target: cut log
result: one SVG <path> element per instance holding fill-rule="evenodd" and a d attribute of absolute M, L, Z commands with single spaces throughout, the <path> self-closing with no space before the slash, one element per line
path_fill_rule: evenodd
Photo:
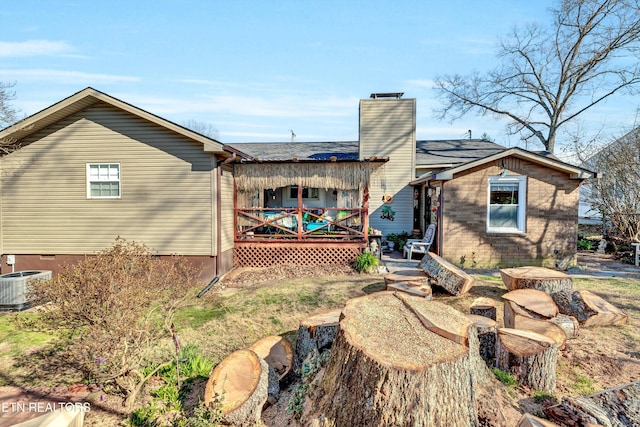
<path fill-rule="evenodd" d="M 548 337 L 534 332 L 507 328 L 499 328 L 497 336 L 496 357 L 496 367 L 503 371 L 513 374 L 519 379 L 520 384 L 531 387 L 533 389 L 550 393 L 555 393 L 556 385 L 556 372 L 558 349 L 556 342 Z"/>
<path fill-rule="evenodd" d="M 547 420 L 539 418 L 527 413 L 525 413 L 520 419 L 516 427 L 561 427 L 556 424 Z"/>
<path fill-rule="evenodd" d="M 559 311 L 552 297 L 548 294 L 542 291 L 531 289 L 519 289 L 503 294 L 502 298 L 515 303 L 528 312 L 527 316 L 534 318 L 544 318 L 548 319 L 557 316 Z M 524 315 L 526 313 L 519 313 Z"/>
<path fill-rule="evenodd" d="M 585 290 L 581 291 L 570 291 L 558 292 L 552 296 L 561 313 L 567 315 L 575 317 L 582 326 L 606 326 L 627 324 L 628 318 L 627 314 L 593 293 Z"/>
<path fill-rule="evenodd" d="M 559 349 L 563 348 L 567 339 L 566 334 L 562 328 L 549 320 L 532 318 L 516 312 L 517 308 L 514 311 L 514 307 L 519 307 L 514 302 L 506 300 L 504 304 L 504 327 L 508 328 L 524 330 L 535 332 L 546 336 L 554 340 L 557 344 Z"/>
<path fill-rule="evenodd" d="M 487 362 L 493 361 L 495 358 L 497 323 L 495 320 L 483 316 L 471 314 L 467 317 L 469 317 L 473 325 L 472 326 L 476 331 L 477 336 L 479 343 L 479 352 L 482 359 Z"/>
<path fill-rule="evenodd" d="M 640 426 L 640 382 L 631 383 L 608 389 L 588 396 L 574 397 L 565 397 L 560 404 L 545 408 L 545 415 L 552 420 L 560 424 L 571 427 L 596 425 L 609 426 Z"/>
<path fill-rule="evenodd" d="M 384 277 L 385 285 L 387 286 L 394 283 L 407 283 L 416 286 L 429 285 L 429 277 L 425 273 L 418 269 L 414 270 L 404 270 L 393 273 L 385 274 Z"/>
<path fill-rule="evenodd" d="M 472 385 L 470 349 L 457 341 L 467 335 L 471 324 L 467 317 L 448 305 L 401 293 L 380 292 L 348 301 L 344 309 L 338 332 L 324 376 L 317 391 L 319 397 L 316 403 L 317 418 L 322 417 L 328 425 L 357 427 L 372 426 L 477 426 L 475 394 Z M 455 341 L 448 337 L 458 337 Z"/>
<path fill-rule="evenodd" d="M 263 407 L 268 397 L 268 379 L 269 365 L 253 351 L 245 349 L 232 353 L 215 367 L 210 376 L 205 388 L 204 397 L 204 404 L 211 407 L 219 407 L 225 422 L 240 425 L 257 423 L 260 419 Z"/>
<path fill-rule="evenodd" d="M 480 297 L 475 299 L 472 303 L 470 307 L 470 314 L 477 315 L 489 318 L 493 320 L 497 320 L 497 314 L 496 301 L 492 299 L 484 297 Z"/>
<path fill-rule="evenodd" d="M 330 348 L 334 341 L 338 329 L 338 325 L 342 309 L 337 309 L 318 314 L 310 317 L 302 321 L 298 329 L 294 361 L 294 365 L 296 372 L 302 367 L 302 363 L 313 349 L 319 353 L 326 348 Z"/>
<path fill-rule="evenodd" d="M 573 290 L 573 282 L 570 276 L 562 272 L 541 267 L 518 267 L 514 268 L 501 269 L 500 272 L 503 282 L 509 291 L 520 289 L 534 289 L 546 292 L 550 295 L 560 291 Z"/>
<path fill-rule="evenodd" d="M 432 298 L 432 291 L 431 286 L 427 285 L 422 285 L 418 286 L 405 282 L 394 282 L 386 285 L 386 290 L 391 291 L 395 291 L 404 292 L 415 296 L 419 296 L 431 300 Z"/>
<path fill-rule="evenodd" d="M 577 337 L 579 333 L 579 323 L 575 317 L 562 314 L 560 314 L 553 318 L 549 319 L 549 321 L 557 325 L 563 329 L 567 338 L 568 339 L 572 339 Z"/>
<path fill-rule="evenodd" d="M 465 294 L 470 290 L 474 283 L 474 279 L 462 270 L 434 253 L 428 252 L 421 261 L 420 266 L 424 272 L 440 286 L 450 293 L 457 296 Z"/>
<path fill-rule="evenodd" d="M 278 376 L 279 380 L 283 379 L 291 369 L 293 365 L 293 349 L 290 343 L 286 338 L 279 336 L 268 336 L 259 340 L 249 347 L 249 349 L 254 351 L 257 355 L 266 361 L 268 365 L 274 369 Z"/>

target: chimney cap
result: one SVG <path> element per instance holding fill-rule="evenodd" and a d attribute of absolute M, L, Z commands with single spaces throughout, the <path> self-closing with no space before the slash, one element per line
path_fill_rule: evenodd
<path fill-rule="evenodd" d="M 396 92 L 394 93 L 371 93 L 370 98 L 374 99 L 383 98 L 392 98 L 399 99 L 405 94 L 402 92 Z"/>

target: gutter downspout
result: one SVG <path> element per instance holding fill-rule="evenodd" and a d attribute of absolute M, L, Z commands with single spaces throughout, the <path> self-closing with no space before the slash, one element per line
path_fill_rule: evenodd
<path fill-rule="evenodd" d="M 221 253 L 222 247 L 221 240 L 222 236 L 221 229 L 222 229 L 221 212 L 222 205 L 221 198 L 221 185 L 222 165 L 224 162 L 222 164 L 218 164 L 216 168 L 216 212 L 217 210 L 216 219 L 216 227 L 217 231 L 216 244 L 217 245 L 216 252 L 217 253 L 215 266 L 216 270 L 216 276 L 220 276 L 221 266 Z M 231 157 L 235 157 L 235 154 Z"/>

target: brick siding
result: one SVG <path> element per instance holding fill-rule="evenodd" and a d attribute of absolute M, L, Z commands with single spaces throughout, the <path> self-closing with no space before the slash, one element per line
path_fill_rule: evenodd
<path fill-rule="evenodd" d="M 578 206 L 580 180 L 571 180 L 568 175 L 525 160 L 509 157 L 456 175 L 452 180 L 443 183 L 442 199 L 443 219 L 442 229 L 443 235 L 442 256 L 456 265 L 467 267 L 501 267 L 525 265 L 555 266 L 556 260 L 569 258 L 575 260 L 577 244 Z M 499 233 L 486 233 L 488 177 L 497 175 L 503 170 L 508 171 L 508 176 L 519 175 L 527 176 L 526 232 L 509 234 Z"/>

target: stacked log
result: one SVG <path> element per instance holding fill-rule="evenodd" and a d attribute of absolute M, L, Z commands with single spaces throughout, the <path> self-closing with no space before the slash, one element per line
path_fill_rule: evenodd
<path fill-rule="evenodd" d="M 381 292 L 350 300 L 345 307 L 330 359 L 318 390 L 319 399 L 316 403 L 317 417 L 325 420 L 325 425 L 348 426 L 353 427 L 379 425 L 408 426 L 474 426 L 478 424 L 475 397 L 472 382 L 470 351 L 468 347 L 470 322 L 467 317 L 447 305 L 406 294 L 387 292 Z"/>
<path fill-rule="evenodd" d="M 311 353 L 315 352 L 319 353 L 326 348 L 330 348 L 334 341 L 338 328 L 339 321 L 342 309 L 338 309 L 317 314 L 301 321 L 298 329 L 295 352 L 294 363 L 295 370 L 297 371 L 301 368 L 304 361 Z"/>
<path fill-rule="evenodd" d="M 428 285 L 416 286 L 409 283 L 403 282 L 394 282 L 386 285 L 386 290 L 391 291 L 395 291 L 407 293 L 416 296 L 422 297 L 431 300 L 432 298 L 432 288 Z"/>
<path fill-rule="evenodd" d="M 503 282 L 509 291 L 520 289 L 534 289 L 546 292 L 551 295 L 557 292 L 573 289 L 573 282 L 570 276 L 564 273 L 558 271 L 540 267 L 533 267 L 522 267 L 501 269 L 500 272 Z"/>
<path fill-rule="evenodd" d="M 545 409 L 545 415 L 560 424 L 568 426 L 588 426 L 592 425 L 613 426 L 640 426 L 640 382 L 635 382 L 608 389 L 588 396 L 576 397 L 565 397 L 560 404 Z"/>
<path fill-rule="evenodd" d="M 480 297 L 475 299 L 472 303 L 470 307 L 470 314 L 475 315 L 486 317 L 493 320 L 497 320 L 497 309 L 495 300 L 488 298 L 484 297 Z"/>
<path fill-rule="evenodd" d="M 269 367 L 266 362 L 262 359 L 252 350 L 244 349 L 232 353 L 214 368 L 205 387 L 204 400 L 205 405 L 219 408 L 226 423 L 238 425 L 254 424 L 260 420 L 263 407 L 268 397 L 268 379 Z"/>
<path fill-rule="evenodd" d="M 280 386 L 280 382 L 291 370 L 293 363 L 293 350 L 291 345 L 286 338 L 279 336 L 268 336 L 261 339 L 248 348 L 253 351 L 268 364 L 269 368 L 268 383 L 268 402 L 273 405 L 279 398 Z"/>
<path fill-rule="evenodd" d="M 628 315 L 621 310 L 606 301 L 600 297 L 588 291 L 571 290 L 571 291 L 556 292 L 553 296 L 554 301 L 559 308 L 561 313 L 575 317 L 581 326 L 606 326 L 627 324 L 628 319 Z"/>
<path fill-rule="evenodd" d="M 506 300 L 514 303 L 522 309 L 518 311 L 519 314 L 526 315 L 532 318 L 550 319 L 558 315 L 558 308 L 550 295 L 540 290 L 528 289 L 519 289 L 503 294 L 502 298 Z"/>
<path fill-rule="evenodd" d="M 434 253 L 428 252 L 422 259 L 420 265 L 421 269 L 439 286 L 443 288 L 448 292 L 456 296 L 462 295 L 468 292 L 473 285 L 474 279 L 462 270 Z"/>
<path fill-rule="evenodd" d="M 554 394 L 556 386 L 556 373 L 558 346 L 554 340 L 543 335 L 529 331 L 506 328 L 499 328 L 497 335 L 496 358 L 496 367 L 517 377 L 522 385 L 528 386 L 534 389 Z"/>

